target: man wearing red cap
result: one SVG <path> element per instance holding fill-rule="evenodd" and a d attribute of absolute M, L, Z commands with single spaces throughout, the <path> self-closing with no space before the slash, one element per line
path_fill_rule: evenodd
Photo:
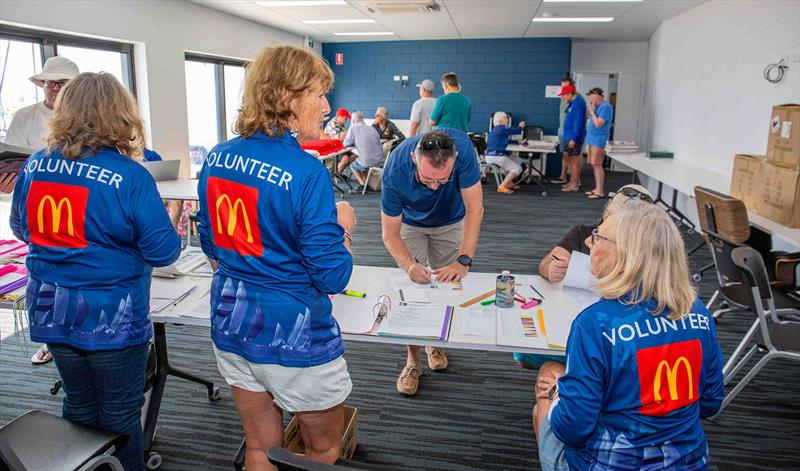
<path fill-rule="evenodd" d="M 325 127 L 323 132 L 324 134 L 323 138 L 338 139 L 343 142 L 346 134 L 345 122 L 352 117 L 346 108 L 339 108 L 334 116 Z"/>
<path fill-rule="evenodd" d="M 569 84 L 563 87 L 559 95 L 567 103 L 567 107 L 564 122 L 562 139 L 561 143 L 564 161 L 569 167 L 569 182 L 563 187 L 561 191 L 578 191 L 580 184 L 580 175 L 582 164 L 581 150 L 586 133 L 586 103 L 583 97 L 579 95 L 573 85 Z"/>

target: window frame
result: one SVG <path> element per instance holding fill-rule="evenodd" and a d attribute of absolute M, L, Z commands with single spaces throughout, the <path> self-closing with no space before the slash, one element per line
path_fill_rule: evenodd
<path fill-rule="evenodd" d="M 123 73 L 128 77 L 131 95 L 136 98 L 136 81 L 134 55 L 134 45 L 129 43 L 97 39 L 18 27 L 4 24 L 0 24 L 0 38 L 11 40 L 21 40 L 40 44 L 42 53 L 42 65 L 50 58 L 58 55 L 58 49 L 59 45 L 122 53 L 128 59 L 122 63 Z"/>
<path fill-rule="evenodd" d="M 224 75 L 224 66 L 233 66 L 245 68 L 249 62 L 246 60 L 196 53 L 185 52 L 185 61 L 194 62 L 199 62 L 214 65 L 215 87 L 216 116 L 217 124 L 217 142 L 224 142 L 228 140 L 226 121 L 225 79 Z"/>

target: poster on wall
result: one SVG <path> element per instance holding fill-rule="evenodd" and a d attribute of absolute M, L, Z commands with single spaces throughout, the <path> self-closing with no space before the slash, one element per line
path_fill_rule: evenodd
<path fill-rule="evenodd" d="M 343 53 L 336 53 L 335 56 L 335 64 L 338 65 L 343 65 Z"/>
<path fill-rule="evenodd" d="M 545 98 L 560 98 L 559 94 L 561 90 L 561 86 L 560 85 L 556 85 L 554 86 L 546 86 L 545 89 Z"/>

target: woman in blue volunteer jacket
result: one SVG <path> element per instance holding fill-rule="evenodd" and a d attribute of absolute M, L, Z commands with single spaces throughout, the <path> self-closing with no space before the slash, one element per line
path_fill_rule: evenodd
<path fill-rule="evenodd" d="M 329 296 L 345 289 L 352 272 L 351 233 L 356 223 L 352 208 L 346 203 L 336 204 L 328 172 L 321 162 L 301 149 L 299 143 L 319 136 L 322 120 L 331 109 L 325 96 L 333 83 L 333 74 L 325 62 L 308 51 L 289 46 L 266 47 L 247 68 L 242 107 L 234 129 L 240 136 L 215 147 L 207 156 L 198 182 L 200 234 L 203 251 L 218 267 L 211 288 L 212 335 L 219 370 L 231 387 L 248 444 L 245 460 L 247 469 L 272 469 L 265 455 L 270 446 L 283 446 L 282 410 L 292 411 L 299 420 L 308 459 L 332 463 L 339 457 L 344 424 L 343 403 L 353 387 L 343 356 L 344 346 Z"/>
<path fill-rule="evenodd" d="M 721 350 L 716 337 L 714 321 L 690 285 L 684 244 L 677 228 L 667 213 L 652 204 L 631 200 L 613 210 L 612 214 L 586 239 L 591 251 L 591 272 L 599 278 L 594 289 L 603 298 L 584 310 L 572 323 L 566 351 L 566 370 L 562 363 L 549 362 L 541 367 L 537 381 L 537 404 L 532 411 L 542 470 L 587 469 L 620 470 L 664 469 L 700 470 L 709 469 L 708 447 L 700 420 L 713 415 L 719 410 L 724 394 Z"/>
<path fill-rule="evenodd" d="M 170 265 L 180 254 L 180 239 L 171 224 L 151 175 L 138 163 L 143 153 L 143 128 L 133 98 L 113 76 L 103 73 L 82 73 L 62 89 L 56 104 L 46 148 L 30 156 L 19 176 L 12 203 L 11 226 L 16 237 L 31 244 L 27 262 L 30 277 L 27 290 L 31 339 L 49 345 L 61 378 L 65 395 L 62 414 L 68 419 L 129 434 L 128 442 L 114 453 L 128 470 L 144 469 L 142 427 L 140 421 L 149 340 L 153 335 L 149 315 L 149 294 L 152 266 Z"/>

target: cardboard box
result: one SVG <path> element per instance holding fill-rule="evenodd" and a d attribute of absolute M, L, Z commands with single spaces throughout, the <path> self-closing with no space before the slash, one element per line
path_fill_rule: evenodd
<path fill-rule="evenodd" d="M 741 154 L 736 154 L 732 174 L 730 192 L 731 196 L 743 201 L 748 210 L 755 211 L 756 201 L 760 196 L 761 186 L 761 168 L 764 161 L 764 156 Z"/>
<path fill-rule="evenodd" d="M 358 435 L 357 408 L 345 405 L 344 409 L 345 431 L 342 440 L 342 456 L 348 459 L 352 458 L 358 441 Z M 303 457 L 305 450 L 300 431 L 299 420 L 294 416 L 285 428 L 285 447 L 290 451 Z"/>
<path fill-rule="evenodd" d="M 786 104 L 773 107 L 771 117 L 766 159 L 771 164 L 796 170 L 800 169 L 800 105 L 794 104 Z"/>
<path fill-rule="evenodd" d="M 755 203 L 755 212 L 776 222 L 792 228 L 800 228 L 800 170 L 777 166 L 765 161 L 761 167 L 761 180 L 759 196 Z"/>

